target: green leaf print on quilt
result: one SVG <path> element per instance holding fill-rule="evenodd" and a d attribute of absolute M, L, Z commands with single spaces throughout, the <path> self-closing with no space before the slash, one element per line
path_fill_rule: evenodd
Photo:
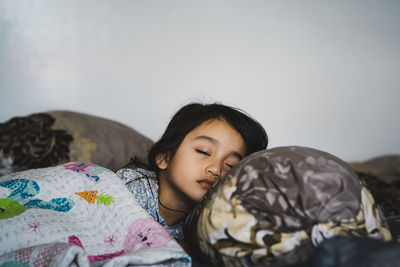
<path fill-rule="evenodd" d="M 11 218 L 15 216 L 19 215 L 24 212 L 25 212 L 27 208 L 19 203 L 10 199 L 6 198 L 1 198 L 0 201 L 0 219 L 6 219 Z"/>
<path fill-rule="evenodd" d="M 0 186 L 13 190 L 8 197 L 0 199 L 0 219 L 5 219 L 14 217 L 23 213 L 29 208 L 36 208 L 52 210 L 59 212 L 67 212 L 73 208 L 74 204 L 73 200 L 66 198 L 56 198 L 52 199 L 48 202 L 40 199 L 32 199 L 24 204 L 19 203 L 27 199 L 33 197 L 39 193 L 40 189 L 39 185 L 34 181 L 23 179 L 15 179 L 0 183 Z"/>
<path fill-rule="evenodd" d="M 102 193 L 101 194 L 97 196 L 97 204 L 99 205 L 103 205 L 107 206 L 110 205 L 115 202 L 113 197 L 108 195 L 109 194 Z"/>

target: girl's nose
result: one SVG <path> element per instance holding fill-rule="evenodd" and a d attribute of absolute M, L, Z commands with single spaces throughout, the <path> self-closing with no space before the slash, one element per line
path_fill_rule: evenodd
<path fill-rule="evenodd" d="M 218 178 L 221 176 L 221 169 L 217 163 L 213 163 L 211 164 L 207 167 L 206 172 L 215 177 Z"/>

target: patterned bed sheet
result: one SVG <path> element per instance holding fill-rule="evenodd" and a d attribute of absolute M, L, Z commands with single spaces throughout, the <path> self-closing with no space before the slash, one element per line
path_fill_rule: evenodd
<path fill-rule="evenodd" d="M 9 264 L 15 266 L 125 266 L 129 265 L 138 266 L 142 265 L 163 266 L 191 266 L 191 259 L 178 244 L 135 200 L 116 174 L 109 170 L 95 164 L 75 162 L 48 168 L 29 170 L 0 177 L 0 266 Z"/>

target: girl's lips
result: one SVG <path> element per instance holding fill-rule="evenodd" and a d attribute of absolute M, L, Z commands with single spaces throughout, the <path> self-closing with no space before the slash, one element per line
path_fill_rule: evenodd
<path fill-rule="evenodd" d="M 211 180 L 205 179 L 201 180 L 198 181 L 198 182 L 203 188 L 210 189 L 215 182 Z"/>

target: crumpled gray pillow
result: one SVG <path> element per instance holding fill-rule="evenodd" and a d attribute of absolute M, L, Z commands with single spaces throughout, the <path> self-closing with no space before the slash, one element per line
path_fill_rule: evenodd
<path fill-rule="evenodd" d="M 390 239 L 387 229 L 382 229 L 379 218 L 371 217 L 373 206 L 370 202 L 368 192 L 364 191 L 354 171 L 342 160 L 328 153 L 307 147 L 290 146 L 275 148 L 254 153 L 244 159 L 216 183 L 185 221 L 185 236 L 200 259 L 207 259 L 216 266 L 284 266 L 304 264 L 311 256 L 316 245 L 328 237 L 340 234 L 374 235 Z M 366 217 L 369 223 L 365 225 Z"/>

